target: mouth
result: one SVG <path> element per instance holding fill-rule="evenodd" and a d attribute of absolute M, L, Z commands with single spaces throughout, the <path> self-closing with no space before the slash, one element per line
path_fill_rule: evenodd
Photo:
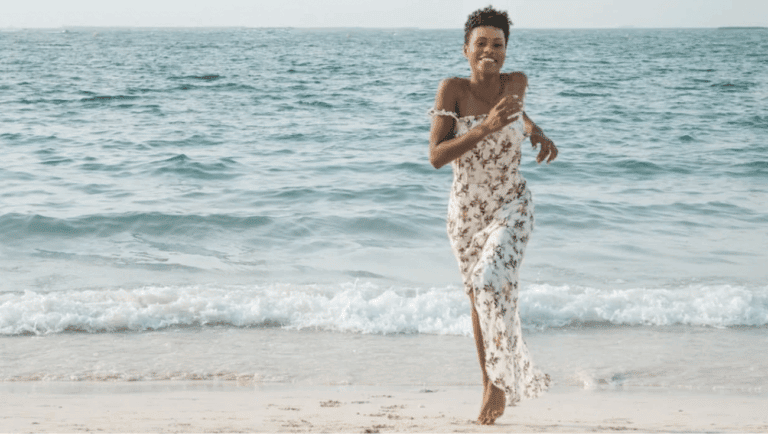
<path fill-rule="evenodd" d="M 490 58 L 482 58 L 481 60 L 480 58 L 480 63 L 494 64 L 498 62 L 494 59 Z"/>

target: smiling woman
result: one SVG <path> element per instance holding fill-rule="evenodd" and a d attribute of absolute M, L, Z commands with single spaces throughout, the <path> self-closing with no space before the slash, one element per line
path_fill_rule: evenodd
<path fill-rule="evenodd" d="M 557 148 L 522 111 L 528 78 L 521 72 L 500 73 L 505 60 L 510 24 L 507 15 L 489 7 L 472 13 L 465 26 L 465 42 L 463 50 L 471 69 L 471 78 L 453 78 L 442 81 L 436 96 L 430 140 L 430 161 L 437 169 L 450 162 L 454 173 L 447 225 L 452 248 L 460 266 L 465 290 L 470 298 L 474 334 L 483 378 L 484 392 L 478 423 L 491 424 L 504 413 L 505 403 L 513 404 L 524 397 L 533 398 L 548 388 L 551 378 L 534 367 L 523 339 L 518 304 L 518 273 L 533 224 L 533 204 L 525 182 L 518 171 L 521 155 L 520 147 L 524 138 L 530 136 L 532 144 L 542 146 L 536 161 L 552 161 L 557 155 Z"/>

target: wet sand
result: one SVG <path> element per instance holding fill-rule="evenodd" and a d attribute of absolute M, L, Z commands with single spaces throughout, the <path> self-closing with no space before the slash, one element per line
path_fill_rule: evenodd
<path fill-rule="evenodd" d="M 406 386 L 304 386 L 289 384 L 239 386 L 233 382 L 8 382 L 0 384 L 0 428 L 3 433 L 202 433 L 224 432 L 271 433 L 489 433 L 696 432 L 752 433 L 768 431 L 768 397 L 764 395 L 741 395 L 660 390 L 600 391 L 556 387 L 539 399 L 525 401 L 510 409 L 491 427 L 473 423 L 479 409 L 481 386 L 418 387 Z"/>

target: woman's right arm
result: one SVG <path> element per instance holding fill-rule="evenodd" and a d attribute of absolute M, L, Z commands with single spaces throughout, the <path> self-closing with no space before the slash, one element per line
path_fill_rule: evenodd
<path fill-rule="evenodd" d="M 485 132 L 477 127 L 459 137 L 455 137 L 456 119 L 448 115 L 434 115 L 430 133 L 430 142 L 429 155 L 430 163 L 437 169 L 459 157 L 476 146 L 489 132 Z M 457 78 L 443 80 L 440 84 L 435 99 L 434 109 L 455 112 L 458 100 L 459 83 Z"/>
<path fill-rule="evenodd" d="M 510 118 L 511 115 L 520 110 L 520 102 L 516 97 L 508 96 L 502 99 L 490 112 L 484 121 L 459 137 L 455 137 L 455 120 L 452 116 L 438 115 L 434 116 L 430 134 L 430 148 L 429 153 L 430 163 L 436 168 L 440 168 L 458 158 L 468 151 L 472 149 L 487 135 L 499 130 L 517 118 Z M 459 79 L 453 78 L 442 81 L 437 91 L 434 109 L 455 112 L 459 96 Z"/>

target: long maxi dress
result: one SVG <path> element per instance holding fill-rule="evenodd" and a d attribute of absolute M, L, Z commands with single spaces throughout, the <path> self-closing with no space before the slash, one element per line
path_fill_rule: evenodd
<path fill-rule="evenodd" d="M 485 348 L 486 371 L 492 383 L 505 392 L 508 405 L 513 405 L 523 398 L 535 398 L 549 387 L 550 377 L 534 367 L 523 338 L 518 305 L 518 278 L 525 248 L 534 225 L 532 197 L 519 170 L 522 142 L 525 137 L 523 116 L 520 112 L 518 119 L 501 130 L 487 136 L 474 148 L 452 162 L 454 176 L 448 210 L 447 229 L 451 245 L 460 267 L 465 292 L 473 294 Z M 484 120 L 486 115 L 458 117 L 455 112 L 431 109 L 429 116 L 452 116 L 456 121 L 455 135 L 459 137 Z"/>

